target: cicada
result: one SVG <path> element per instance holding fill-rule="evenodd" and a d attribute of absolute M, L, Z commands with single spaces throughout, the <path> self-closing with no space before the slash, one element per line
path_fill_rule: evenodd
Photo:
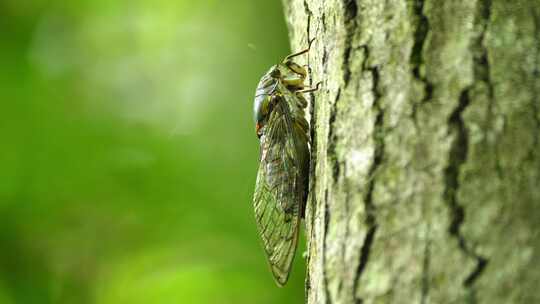
<path fill-rule="evenodd" d="M 296 63 L 292 59 L 308 52 L 313 41 L 311 40 L 307 49 L 287 56 L 281 63 L 273 66 L 261 79 L 257 87 L 254 102 L 254 118 L 256 126 L 256 133 L 260 142 L 260 161 L 254 195 L 254 208 L 257 225 L 272 273 L 278 285 L 282 286 L 287 282 L 297 246 L 300 222 L 304 212 L 308 189 L 308 176 L 310 159 L 309 146 L 309 126 L 305 118 L 306 100 L 302 94 L 318 90 L 304 85 L 307 74 L 306 68 Z"/>

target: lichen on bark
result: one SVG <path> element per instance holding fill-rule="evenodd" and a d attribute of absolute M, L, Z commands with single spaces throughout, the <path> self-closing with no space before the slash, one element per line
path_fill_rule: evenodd
<path fill-rule="evenodd" d="M 540 99 L 540 3 L 536 0 L 459 0 L 453 1 L 399 0 L 283 0 L 293 51 L 306 47 L 308 39 L 317 38 L 305 62 L 310 65 L 312 84 L 322 80 L 322 88 L 310 97 L 310 112 L 312 157 L 309 200 L 306 215 L 308 243 L 308 263 L 306 289 L 307 303 L 540 303 L 540 273 L 533 264 L 540 259 L 540 209 L 536 207 L 540 201 Z"/>

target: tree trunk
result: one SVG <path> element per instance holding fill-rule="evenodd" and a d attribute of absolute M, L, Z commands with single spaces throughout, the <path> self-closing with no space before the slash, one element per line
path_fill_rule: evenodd
<path fill-rule="evenodd" d="M 322 81 L 321 89 L 312 95 L 310 113 L 312 148 L 310 195 L 306 212 L 308 251 L 307 303 L 540 303 L 540 79 L 540 1 L 536 0 L 407 0 L 284 0 L 293 51 L 305 48 L 309 39 L 317 38 L 306 60 L 312 71 L 311 84 Z"/>

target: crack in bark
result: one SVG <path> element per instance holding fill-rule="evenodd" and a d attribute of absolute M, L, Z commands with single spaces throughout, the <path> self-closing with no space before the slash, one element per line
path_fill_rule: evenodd
<path fill-rule="evenodd" d="M 476 266 L 466 277 L 462 283 L 464 287 L 470 291 L 471 301 L 475 302 L 476 293 L 473 286 L 476 281 L 483 273 L 489 261 L 488 258 L 479 254 L 465 238 L 461 231 L 461 227 L 465 220 L 465 207 L 459 203 L 458 194 L 460 185 L 459 178 L 461 167 L 467 160 L 469 145 L 468 131 L 465 125 L 462 115 L 465 110 L 470 103 L 470 92 L 474 84 L 479 81 L 483 82 L 487 85 L 488 111 L 488 124 L 491 116 L 494 99 L 494 88 L 490 76 L 490 66 L 487 48 L 484 44 L 485 37 L 491 13 L 491 0 L 484 0 L 480 2 L 476 19 L 483 23 L 481 26 L 481 31 L 478 37 L 475 41 L 475 49 L 480 50 L 477 55 L 473 53 L 474 68 L 473 71 L 474 79 L 473 84 L 465 88 L 460 95 L 458 105 L 451 114 L 448 120 L 449 132 L 454 133 L 454 139 L 449 154 L 449 163 L 444 175 L 445 179 L 445 183 L 444 198 L 452 213 L 452 220 L 449 228 L 449 232 L 453 237 L 457 239 L 460 250 L 468 257 L 476 260 Z"/>
<path fill-rule="evenodd" d="M 479 55 L 473 56 L 474 64 L 474 75 L 475 81 L 478 80 L 484 82 L 487 88 L 487 99 L 488 103 L 486 111 L 486 119 L 484 127 L 485 130 L 492 130 L 493 110 L 495 100 L 493 83 L 491 79 L 491 65 L 489 59 L 487 46 L 485 44 L 485 36 L 491 15 L 491 10 L 492 0 L 482 0 L 478 9 L 476 20 L 479 20 L 481 28 L 480 34 L 476 41 L 476 48 L 481 51 Z M 495 146 L 493 153 L 495 160 L 495 171 L 500 179 L 504 178 L 504 170 L 501 164 L 498 150 Z M 489 136 L 486 134 L 483 140 L 486 147 L 490 146 L 487 140 Z"/>
<path fill-rule="evenodd" d="M 409 60 L 410 64 L 412 67 L 413 77 L 418 81 L 422 82 L 424 87 L 424 95 L 419 103 L 413 103 L 412 108 L 412 116 L 416 126 L 417 116 L 417 111 L 419 106 L 428 102 L 433 98 L 434 84 L 429 80 L 425 74 L 425 71 L 421 71 L 422 64 L 424 66 L 423 50 L 429 29 L 429 20 L 424 13 L 424 6 L 425 0 L 414 0 L 413 7 L 413 12 L 417 19 L 417 23 L 413 39 L 414 41 L 411 54 Z"/>
<path fill-rule="evenodd" d="M 310 33 L 311 19 L 313 15 L 313 14 L 309 7 L 307 0 L 304 0 L 303 5 L 304 5 L 304 9 L 307 16 L 307 27 L 306 31 L 307 35 L 307 40 L 309 44 L 310 38 Z"/>
<path fill-rule="evenodd" d="M 328 143 L 327 154 L 330 159 L 334 165 L 332 169 L 332 173 L 333 181 L 337 182 L 340 172 L 340 165 L 336 154 L 337 136 L 335 130 L 335 124 L 337 113 L 337 104 L 340 98 L 341 94 L 341 89 L 338 89 L 334 102 L 330 110 L 328 125 L 329 126 Z"/>
<path fill-rule="evenodd" d="M 364 239 L 363 245 L 361 248 L 361 254 L 355 277 L 354 278 L 353 289 L 351 291 L 356 292 L 359 282 L 360 278 L 364 271 L 370 256 L 371 249 L 375 236 L 377 228 L 376 224 L 373 224 L 368 230 Z M 363 303 L 363 298 L 357 298 L 355 303 Z M 368 223 L 371 220 L 367 220 Z"/>
<path fill-rule="evenodd" d="M 325 292 L 326 303 L 329 304 L 331 303 L 330 296 L 329 284 L 328 275 L 326 271 L 326 261 L 327 245 L 327 241 L 329 222 L 329 212 L 328 193 L 328 189 L 326 189 L 325 192 L 325 199 L 324 208 L 325 206 L 324 215 L 324 225 L 323 248 L 323 252 L 322 257 L 324 265 L 323 266 L 323 281 Z"/>
<path fill-rule="evenodd" d="M 422 268 L 421 294 L 420 304 L 425 304 L 428 298 L 430 286 L 430 281 L 429 274 L 431 259 L 431 241 L 428 239 L 426 239 L 426 242 L 424 249 L 424 254 Z M 429 233 L 429 227 L 426 231 L 426 238 Z"/>
<path fill-rule="evenodd" d="M 335 122 L 337 114 L 337 104 L 340 98 L 341 94 L 341 89 L 338 89 L 333 105 L 331 106 L 328 124 L 329 127 L 328 138 L 327 156 L 333 164 L 332 169 L 332 174 L 333 182 L 336 183 L 339 177 L 340 171 L 340 164 L 337 158 L 336 152 L 337 136 L 335 130 Z M 325 196 L 325 230 L 324 243 L 325 251 L 323 259 L 326 261 L 326 254 L 327 232 L 329 220 L 328 193 L 328 189 L 326 189 Z M 324 273 L 324 278 L 325 290 L 327 298 L 327 303 L 331 303 L 329 296 L 330 296 L 329 288 L 328 283 L 328 279 L 326 273 Z"/>
<path fill-rule="evenodd" d="M 376 209 L 373 199 L 373 194 L 375 186 L 375 175 L 381 164 L 383 159 L 385 146 L 382 134 L 384 125 L 384 111 L 380 104 L 380 100 L 382 95 L 379 91 L 379 80 L 380 78 L 378 66 L 367 66 L 367 62 L 369 57 L 369 50 L 367 46 L 363 46 L 365 57 L 362 67 L 364 71 L 368 71 L 372 77 L 372 92 L 374 99 L 373 106 L 376 111 L 373 133 L 373 137 L 375 148 L 373 159 L 368 175 L 369 179 L 366 194 L 364 198 L 366 215 L 365 223 L 368 228 L 361 249 L 360 259 L 358 264 L 353 283 L 353 293 L 357 291 L 360 279 L 365 270 L 368 262 L 378 226 L 377 220 L 375 215 Z M 363 303 L 363 298 L 357 298 L 356 303 Z"/>
<path fill-rule="evenodd" d="M 488 50 L 485 44 L 485 38 L 491 14 L 491 0 L 480 0 L 478 10 L 476 15 L 476 19 L 480 24 L 480 33 L 475 42 L 475 47 L 478 53 L 477 55 L 473 53 L 474 69 L 474 78 L 476 83 L 477 80 L 484 82 L 487 88 L 487 99 L 486 120 L 484 126 L 484 130 L 492 130 L 493 110 L 495 98 L 494 93 L 494 86 L 491 79 L 491 66 L 488 54 Z M 504 170 L 501 164 L 498 150 L 495 146 L 493 153 L 495 160 L 495 170 L 498 176 L 501 180 L 504 176 Z M 483 145 L 489 148 L 489 144 L 487 141 L 489 137 L 486 133 L 483 139 Z M 489 131 L 484 132 L 488 133 Z"/>
<path fill-rule="evenodd" d="M 309 94 L 311 98 L 310 115 L 310 149 L 311 147 L 310 153 L 309 182 L 308 195 L 311 194 L 312 209 L 310 207 L 311 217 L 311 227 L 314 227 L 315 209 L 317 198 L 314 189 L 316 181 L 315 166 L 317 162 L 316 152 L 315 129 L 314 124 L 316 120 L 315 115 L 316 111 L 314 109 L 315 105 L 313 92 Z M 304 3 L 304 7 L 307 18 L 307 24 L 306 33 L 308 44 L 310 40 L 310 32 L 311 18 L 313 14 L 305 0 Z M 305 297 L 308 298 L 311 288 L 311 282 L 309 268 L 306 270 L 305 287 Z M 310 57 L 308 53 L 307 58 L 307 66 L 309 78 L 309 85 L 311 88 L 313 81 L 312 76 L 312 71 L 310 63 Z M 311 254 L 309 253 L 313 237 L 313 233 L 311 233 L 307 240 L 308 252 L 306 262 L 309 266 Z M 307 206 L 304 206 L 304 220 L 305 218 L 305 210 Z"/>
<path fill-rule="evenodd" d="M 311 229 L 307 244 L 308 246 L 308 253 L 306 263 L 309 267 L 311 260 L 310 261 L 311 253 L 310 255 L 312 241 L 314 237 L 313 232 L 313 227 L 315 227 L 315 222 L 317 195 L 315 190 L 316 180 L 317 149 L 316 132 L 315 122 L 317 121 L 316 116 L 314 93 L 311 93 L 310 122 L 310 149 L 309 186 L 309 193 L 311 196 L 310 200 L 311 204 L 310 213 L 310 225 Z M 306 274 L 305 284 L 306 296 L 306 300 L 308 297 L 310 292 L 311 286 L 310 272 L 307 269 Z M 311 76 L 311 69 L 308 61 L 308 67 L 309 73 Z M 310 87 L 312 83 L 312 79 L 310 77 Z M 307 209 L 307 206 L 303 207 Z"/>
<path fill-rule="evenodd" d="M 480 57 L 477 61 L 479 68 L 483 69 L 475 71 L 475 78 L 479 75 L 481 80 L 486 82 L 488 89 L 488 96 L 491 106 L 494 99 L 494 88 L 491 79 L 491 68 L 489 60 L 487 47 L 485 45 L 485 37 L 489 23 L 491 15 L 491 0 L 481 0 L 480 14 L 481 16 L 480 20 L 485 21 L 482 27 L 482 30 L 477 43 L 482 52 Z"/>
<path fill-rule="evenodd" d="M 350 235 L 349 222 L 350 218 L 348 218 L 345 224 L 345 230 L 342 245 L 342 261 L 343 265 L 347 265 L 346 255 L 346 251 L 348 243 L 347 239 L 348 240 L 350 239 Z M 345 214 L 348 215 L 350 214 L 351 198 L 351 188 L 349 183 L 345 183 L 344 191 L 345 193 L 345 202 L 344 206 L 345 210 Z M 342 281 L 340 281 L 339 292 L 339 294 L 341 294 L 341 290 L 343 286 Z M 344 176 L 347 176 L 347 167 L 344 167 Z"/>
<path fill-rule="evenodd" d="M 340 177 L 341 171 L 342 168 L 337 156 L 336 148 L 338 137 L 335 130 L 335 123 L 337 115 L 338 110 L 337 105 L 341 97 L 341 87 L 337 92 L 333 103 L 330 109 L 330 113 L 328 122 L 329 130 L 328 135 L 328 139 L 327 156 L 332 164 L 332 180 L 334 184 L 337 184 Z M 346 194 L 345 205 L 346 210 L 350 209 L 349 208 L 349 191 L 345 189 Z M 342 281 L 338 281 L 337 294 L 341 292 L 343 286 Z M 345 229 L 347 230 L 345 233 L 344 240 L 348 240 L 348 228 Z M 342 248 L 342 259 L 344 259 L 345 248 Z M 343 242 L 342 245 L 345 246 L 347 242 Z M 346 211 L 347 215 L 349 213 Z"/>
<path fill-rule="evenodd" d="M 418 23 L 414 35 L 414 42 L 410 58 L 410 62 L 413 67 L 413 74 L 416 79 L 424 83 L 425 95 L 422 100 L 422 104 L 428 101 L 432 98 L 433 90 L 433 83 L 428 80 L 425 74 L 420 71 L 421 67 L 424 63 L 423 50 L 429 29 L 429 21 L 427 17 L 424 13 L 424 6 L 425 0 L 415 0 L 414 5 L 414 13 L 418 19 Z"/>
<path fill-rule="evenodd" d="M 479 54 L 474 56 L 473 59 L 475 63 L 474 68 L 474 76 L 475 80 L 479 80 L 485 83 L 487 87 L 487 96 L 488 102 L 486 123 L 484 128 L 489 131 L 493 115 L 494 89 L 491 79 L 490 72 L 491 68 L 489 60 L 487 47 L 485 45 L 485 36 L 491 14 L 491 0 L 483 0 L 479 2 L 478 15 L 476 19 L 479 20 L 481 29 L 480 33 L 475 43 L 476 47 L 479 51 Z M 484 136 L 484 140 L 487 140 L 488 136 Z"/>
<path fill-rule="evenodd" d="M 491 0 L 484 0 L 480 2 L 480 16 L 479 20 L 483 21 L 482 30 L 477 42 L 478 47 L 481 49 L 481 56 L 476 60 L 474 75 L 475 80 L 478 79 L 486 83 L 488 90 L 488 124 L 493 114 L 494 96 L 494 87 L 491 78 L 491 68 L 488 54 L 488 50 L 485 44 L 485 37 L 491 16 Z M 460 226 L 457 226 L 456 233 L 462 237 L 459 240 L 459 244 L 463 251 L 477 261 L 476 267 L 466 278 L 463 283 L 465 287 L 470 288 L 483 272 L 489 261 L 487 258 L 479 254 L 467 244 L 459 230 Z M 460 136 L 465 138 L 465 154 L 462 162 L 466 161 L 468 145 L 468 135 L 461 115 L 464 109 L 464 107 L 459 114 L 459 119 L 456 121 L 461 124 Z M 465 107 L 470 103 L 469 96 L 469 87 L 463 91 L 461 96 L 464 100 L 459 102 L 465 103 Z M 465 214 L 461 205 L 462 213 L 461 223 L 463 222 Z M 499 167 L 498 154 L 496 151 L 497 167 Z M 475 293 L 473 290 L 470 296 L 475 297 Z M 457 189 L 454 194 L 457 201 Z"/>
<path fill-rule="evenodd" d="M 449 232 L 453 237 L 457 239 L 460 250 L 467 256 L 476 260 L 477 264 L 475 268 L 466 278 L 463 282 L 464 288 L 471 288 L 475 282 L 483 272 L 488 262 L 487 258 L 479 254 L 472 248 L 463 235 L 460 230 L 465 218 L 465 209 L 459 202 L 458 197 L 459 185 L 459 177 L 461 166 L 467 161 L 468 147 L 468 132 L 462 117 L 463 112 L 470 103 L 469 93 L 470 86 L 461 92 L 458 105 L 451 115 L 448 121 L 450 132 L 455 133 L 455 137 L 451 146 L 449 156 L 449 164 L 445 171 L 445 181 L 444 198 L 450 208 L 452 215 L 452 220 L 449 228 Z"/>
<path fill-rule="evenodd" d="M 351 73 L 350 64 L 350 60 L 352 49 L 353 37 L 356 32 L 358 25 L 356 18 L 358 14 L 358 6 L 355 0 L 343 0 L 344 11 L 345 29 L 346 33 L 344 51 L 343 64 L 344 78 L 345 86 L 346 88 L 350 80 Z"/>
<path fill-rule="evenodd" d="M 535 156 L 534 155 L 538 150 L 538 146 L 540 142 L 540 99 L 538 91 L 538 87 L 537 82 L 540 77 L 539 57 L 540 53 L 540 47 L 536 46 L 535 58 L 534 63 L 535 66 L 532 75 L 533 82 L 531 88 L 532 86 L 532 92 L 531 105 L 533 120 L 535 127 L 533 131 L 533 143 L 528 155 L 528 160 L 534 160 Z M 531 7 L 531 12 L 534 24 L 534 33 L 535 41 L 540 41 L 540 17 L 536 11 L 535 7 Z"/>

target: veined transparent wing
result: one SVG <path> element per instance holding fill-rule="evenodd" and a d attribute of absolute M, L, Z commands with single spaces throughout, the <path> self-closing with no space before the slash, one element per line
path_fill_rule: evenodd
<path fill-rule="evenodd" d="M 301 209 L 305 199 L 305 171 L 307 152 L 307 141 L 298 134 L 287 103 L 282 99 L 277 101 L 267 123 L 260 139 L 261 151 L 261 156 L 254 197 L 254 208 L 258 229 L 263 241 L 263 245 L 273 274 L 278 284 L 282 286 L 287 282 L 297 245 Z"/>

